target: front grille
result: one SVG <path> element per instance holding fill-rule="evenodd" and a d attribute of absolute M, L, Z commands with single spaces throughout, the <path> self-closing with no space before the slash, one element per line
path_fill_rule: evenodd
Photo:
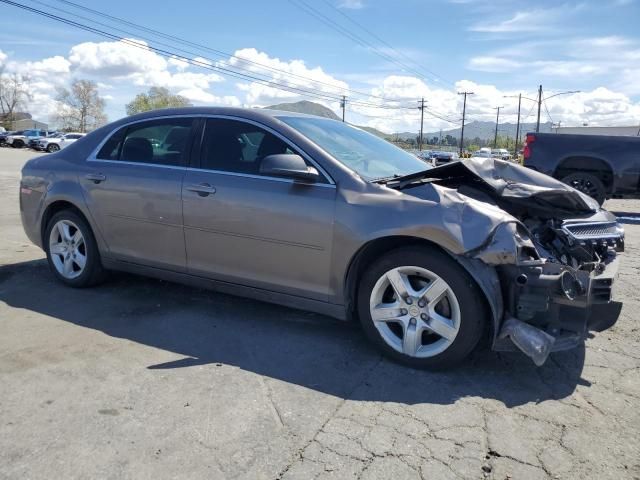
<path fill-rule="evenodd" d="M 593 222 L 589 223 L 566 223 L 562 225 L 562 230 L 577 243 L 594 247 L 609 247 L 613 248 L 617 251 L 624 251 L 624 229 L 616 222 Z"/>
<path fill-rule="evenodd" d="M 602 223 L 572 224 L 565 224 L 563 227 L 570 235 L 579 240 L 603 238 L 617 238 L 623 236 L 623 229 L 615 222 L 604 222 Z"/>

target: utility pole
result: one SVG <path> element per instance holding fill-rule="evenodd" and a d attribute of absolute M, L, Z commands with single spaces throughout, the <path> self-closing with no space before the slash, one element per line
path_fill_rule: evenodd
<path fill-rule="evenodd" d="M 441 145 L 442 143 L 442 128 L 440 128 L 439 137 L 439 143 L 437 144 Z M 638 134 L 640 137 L 640 131 L 639 129 L 639 134 Z"/>
<path fill-rule="evenodd" d="M 425 101 L 423 97 L 419 102 L 420 102 L 420 106 L 418 107 L 421 111 L 421 121 L 419 139 L 419 151 L 422 151 L 423 139 L 423 130 Z"/>
<path fill-rule="evenodd" d="M 518 104 L 517 125 L 516 131 L 516 135 L 514 149 L 514 158 L 517 158 L 517 154 L 519 142 L 520 125 L 521 105 L 522 95 L 521 92 L 518 96 L 519 101 Z"/>
<path fill-rule="evenodd" d="M 463 105 L 463 113 L 462 120 L 461 135 L 459 151 L 459 155 L 462 156 L 464 137 L 465 115 L 466 117 L 466 104 L 467 96 L 472 94 L 473 96 L 474 92 L 469 92 L 465 91 L 463 92 L 458 92 L 459 95 L 463 95 L 464 96 Z"/>
<path fill-rule="evenodd" d="M 494 142 L 494 148 L 497 148 L 497 139 L 498 133 L 499 119 L 500 109 L 503 107 L 501 106 L 500 106 L 493 108 L 497 110 L 496 125 L 495 129 Z"/>
<path fill-rule="evenodd" d="M 536 129 L 536 133 L 539 133 L 540 121 L 541 110 L 542 102 L 542 85 L 539 86 L 538 95 L 538 107 L 537 118 Z"/>
<path fill-rule="evenodd" d="M 345 95 L 343 95 L 340 104 L 341 109 L 342 107 L 342 121 L 345 122 L 345 109 L 347 100 Z"/>
<path fill-rule="evenodd" d="M 557 134 L 559 129 L 561 126 L 561 120 L 559 120 L 555 126 L 556 130 L 555 133 Z"/>

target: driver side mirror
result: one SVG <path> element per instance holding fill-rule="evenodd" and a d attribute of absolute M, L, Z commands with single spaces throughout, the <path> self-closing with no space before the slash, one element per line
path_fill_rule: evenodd
<path fill-rule="evenodd" d="M 300 180 L 310 182 L 314 182 L 318 180 L 320 176 L 317 170 L 313 167 L 308 166 L 302 157 L 296 154 L 273 154 L 265 157 L 262 161 L 260 167 L 260 174 L 264 175 L 291 178 L 295 180 Z"/>

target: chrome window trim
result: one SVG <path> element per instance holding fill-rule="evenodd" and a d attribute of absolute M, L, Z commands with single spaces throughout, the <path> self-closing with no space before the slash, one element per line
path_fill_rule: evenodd
<path fill-rule="evenodd" d="M 322 166 L 321 166 L 301 148 L 289 139 L 272 128 L 254 120 L 248 119 L 240 116 L 216 114 L 176 114 L 174 115 L 167 115 L 135 120 L 120 125 L 111 130 L 102 140 L 87 158 L 87 162 L 100 162 L 131 165 L 141 165 L 184 170 L 210 172 L 218 174 L 225 174 L 255 178 L 260 178 L 292 183 L 301 183 L 294 180 L 279 177 L 245 174 L 234 172 L 206 169 L 184 166 L 178 166 L 141 162 L 132 162 L 124 160 L 118 160 L 98 159 L 97 154 L 108 140 L 119 130 L 142 122 L 176 118 L 182 118 L 227 119 L 245 122 L 259 127 L 274 135 L 296 150 L 300 152 L 304 159 L 311 163 L 325 179 L 329 183 L 306 183 L 309 185 L 324 186 L 335 186 L 335 182 Z"/>
<path fill-rule="evenodd" d="M 336 188 L 335 184 L 307 182 L 298 181 L 288 178 L 268 176 L 262 175 L 248 174 L 237 172 L 197 168 L 193 167 L 188 167 L 186 171 L 202 172 L 215 174 L 257 179 L 275 181 L 285 183 L 304 185 L 309 186 L 335 189 Z"/>
<path fill-rule="evenodd" d="M 184 166 L 179 166 L 159 164 L 155 163 L 137 162 L 128 161 L 100 159 L 94 158 L 90 158 L 86 160 L 89 162 L 102 163 L 123 165 L 142 166 L 149 166 L 159 168 L 179 170 L 186 171 L 188 167 Z"/>

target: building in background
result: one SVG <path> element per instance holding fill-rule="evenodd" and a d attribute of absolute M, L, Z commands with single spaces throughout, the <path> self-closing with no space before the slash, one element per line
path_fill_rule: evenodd
<path fill-rule="evenodd" d="M 640 125 L 634 126 L 604 127 L 592 127 L 588 126 L 574 127 L 563 127 L 553 128 L 553 132 L 561 134 L 573 134 L 596 135 L 625 136 L 640 136 Z"/>

